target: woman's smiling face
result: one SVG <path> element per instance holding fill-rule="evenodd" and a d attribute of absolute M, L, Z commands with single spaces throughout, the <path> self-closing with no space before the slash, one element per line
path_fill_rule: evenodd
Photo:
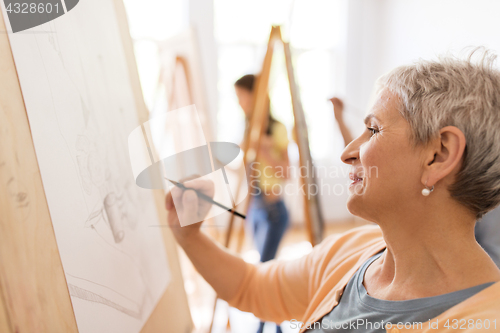
<path fill-rule="evenodd" d="M 410 126 L 397 109 L 398 100 L 395 94 L 386 89 L 381 91 L 374 105 L 365 119 L 366 130 L 346 147 L 341 157 L 343 162 L 351 165 L 349 195 L 347 206 L 351 213 L 371 221 L 377 222 L 380 218 L 388 213 L 395 214 L 404 213 L 420 193 L 423 187 L 421 180 L 423 160 L 420 148 L 414 146 L 410 140 Z"/>

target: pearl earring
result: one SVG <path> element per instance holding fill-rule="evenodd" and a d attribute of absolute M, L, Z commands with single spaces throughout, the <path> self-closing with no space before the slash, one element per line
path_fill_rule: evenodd
<path fill-rule="evenodd" d="M 421 192 L 423 196 L 427 196 L 434 190 L 434 186 L 433 186 L 430 188 L 427 187 L 427 180 L 424 186 L 426 187 L 423 190 L 422 188 L 422 192 Z"/>

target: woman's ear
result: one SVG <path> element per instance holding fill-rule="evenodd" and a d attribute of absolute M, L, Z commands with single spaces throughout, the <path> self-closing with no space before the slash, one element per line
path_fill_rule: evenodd
<path fill-rule="evenodd" d="M 434 186 L 439 180 L 443 179 L 449 175 L 458 167 L 460 167 L 466 144 L 465 136 L 461 130 L 454 126 L 446 126 L 440 130 L 436 145 L 436 149 L 433 150 L 434 154 L 433 158 L 429 158 L 427 164 L 426 169 L 427 169 L 423 176 L 422 183 L 425 184 L 426 182 L 429 187 Z"/>

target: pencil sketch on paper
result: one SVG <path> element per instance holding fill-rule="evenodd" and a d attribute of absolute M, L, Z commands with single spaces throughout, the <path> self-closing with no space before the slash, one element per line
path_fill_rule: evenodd
<path fill-rule="evenodd" d="M 112 0 L 85 0 L 78 7 L 60 18 L 31 29 L 35 33 L 9 34 L 10 41 L 26 107 L 41 175 L 59 250 L 78 326 L 80 332 L 114 331 L 119 332 L 139 332 L 164 292 L 170 277 L 161 229 L 147 227 L 159 223 L 152 192 L 136 187 L 128 154 L 128 134 L 139 125 L 124 52 Z M 20 205 L 29 205 L 29 198 L 23 197 L 22 185 L 16 180 L 10 180 L 11 187 Z M 3 14 L 6 18 L 5 8 L 2 3 Z"/>

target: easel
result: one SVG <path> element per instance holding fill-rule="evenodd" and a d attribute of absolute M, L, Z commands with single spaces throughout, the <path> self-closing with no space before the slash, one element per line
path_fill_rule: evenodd
<path fill-rule="evenodd" d="M 203 129 L 207 141 L 214 141 L 214 135 L 209 121 L 210 111 L 206 95 L 205 82 L 201 62 L 201 54 L 199 49 L 197 33 L 193 26 L 183 32 L 158 44 L 161 67 L 159 79 L 157 86 L 157 91 L 160 86 L 164 87 L 166 93 L 167 107 L 169 111 L 177 109 L 195 103 Z"/>
<path fill-rule="evenodd" d="M 78 332 L 70 296 L 56 241 L 38 162 L 35 152 L 30 126 L 3 16 L 0 12 L 0 66 L 2 77 L 0 84 L 0 114 L 2 118 L 0 125 L 0 211 L 2 212 L 0 222 L 0 267 L 0 332 Z M 191 332 L 193 327 L 183 283 L 175 241 L 168 227 L 162 229 L 169 264 L 172 269 L 172 280 L 151 315 L 140 332 Z M 137 110 L 137 115 L 140 125 L 148 120 L 148 111 L 144 103 L 124 6 L 122 0 L 112 0 L 116 13 L 120 40 L 115 44 L 124 48 L 126 64 Z M 167 221 L 167 213 L 164 207 L 164 194 L 162 190 L 154 190 L 154 198 L 160 221 Z"/>
<path fill-rule="evenodd" d="M 312 161 L 309 144 L 307 127 L 297 85 L 295 79 L 289 42 L 283 42 L 280 26 L 273 26 L 270 35 L 261 73 L 258 77 L 254 91 L 254 108 L 243 144 L 244 160 L 245 165 L 249 165 L 257 160 L 261 138 L 267 125 L 268 107 L 268 94 L 269 80 L 273 54 L 276 43 L 283 45 L 293 111 L 295 122 L 294 128 L 299 152 L 299 165 L 309 171 L 305 177 L 300 177 L 301 183 L 307 190 L 317 183 L 314 174 L 310 168 L 314 167 Z M 305 193 L 304 198 L 304 211 L 309 240 L 313 246 L 321 242 L 323 235 L 324 224 L 318 196 Z M 231 215 L 225 239 L 224 246 L 229 248 L 234 221 L 234 215 Z M 243 242 L 244 226 L 241 224 L 237 245 L 238 252 Z M 211 333 L 217 302 L 216 298 L 212 321 L 209 332 Z M 247 207 L 251 196 L 248 196 L 245 209 Z M 244 183 L 241 178 L 239 184 Z"/>

